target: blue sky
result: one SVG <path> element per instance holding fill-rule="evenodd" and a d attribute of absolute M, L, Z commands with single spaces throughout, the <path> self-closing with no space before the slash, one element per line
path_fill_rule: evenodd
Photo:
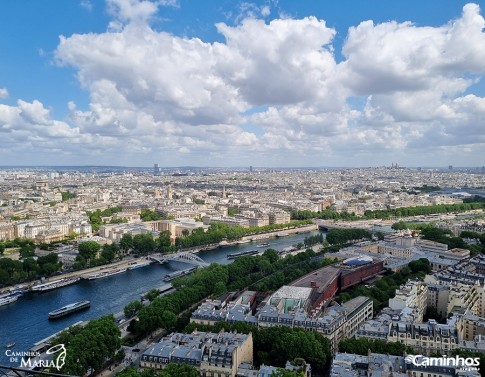
<path fill-rule="evenodd" d="M 95 1 L 3 0 L 0 5 L 0 133 L 3 137 L 0 165 L 21 164 L 68 164 L 150 165 L 155 161 L 164 166 L 187 165 L 336 166 L 383 165 L 398 161 L 403 165 L 480 165 L 484 164 L 485 115 L 482 53 L 485 37 L 479 26 L 483 19 L 483 1 L 475 2 L 464 11 L 465 1 L 257 1 L 253 2 L 165 0 L 161 1 L 122 0 Z M 356 32 L 350 37 L 349 28 Z M 109 59 L 113 50 L 116 58 Z"/>

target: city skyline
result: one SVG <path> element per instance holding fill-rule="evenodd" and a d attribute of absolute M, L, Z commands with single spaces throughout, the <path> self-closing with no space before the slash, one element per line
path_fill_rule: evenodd
<path fill-rule="evenodd" d="M 481 167 L 485 137 L 485 85 L 480 81 L 485 71 L 483 1 L 445 4 L 436 1 L 387 3 L 380 0 L 371 7 L 352 1 L 329 5 L 313 1 L 301 5 L 286 1 L 227 2 L 213 1 L 196 4 L 185 1 L 108 0 L 104 2 L 83 1 L 28 5 L 11 2 L 0 4 L 0 132 L 1 136 L 0 165 L 37 166 L 103 166 L 150 167 L 159 162 L 160 167 L 219 167 L 264 166 L 273 168 L 387 166 L 392 162 L 409 167 Z"/>

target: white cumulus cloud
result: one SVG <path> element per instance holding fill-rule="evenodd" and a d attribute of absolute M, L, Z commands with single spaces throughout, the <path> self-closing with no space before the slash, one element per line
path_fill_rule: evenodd
<path fill-rule="evenodd" d="M 160 6 L 177 6 L 176 1 L 106 0 L 113 22 L 104 33 L 77 34 L 62 37 L 54 54 L 58 65 L 74 67 L 81 86 L 90 92 L 89 108 L 80 109 L 73 101 L 68 103 L 69 115 L 64 121 L 52 119 L 50 110 L 38 100 L 30 102 L 19 100 L 16 106 L 0 105 L 0 132 L 5 135 L 4 142 L 24 139 L 46 152 L 56 138 L 63 142 L 55 148 L 73 156 L 102 155 L 114 164 L 121 148 L 127 162 L 149 164 L 156 155 L 170 156 L 167 165 L 194 163 L 210 165 L 234 165 L 254 161 L 276 165 L 308 165 L 381 164 L 402 157 L 405 163 L 419 163 L 422 159 L 446 164 L 457 156 L 471 164 L 485 143 L 485 99 L 468 91 L 485 73 L 485 23 L 476 4 L 467 4 L 458 18 L 438 27 L 418 26 L 412 23 L 364 21 L 349 29 L 343 48 L 343 61 L 337 62 L 334 56 L 335 29 L 328 27 L 325 21 L 312 16 L 297 19 L 283 18 L 264 21 L 271 13 L 270 5 L 259 7 L 250 3 L 242 3 L 241 16 L 234 25 L 219 23 L 215 25 L 224 41 L 213 42 L 173 35 L 150 27 L 150 20 L 156 17 Z"/>

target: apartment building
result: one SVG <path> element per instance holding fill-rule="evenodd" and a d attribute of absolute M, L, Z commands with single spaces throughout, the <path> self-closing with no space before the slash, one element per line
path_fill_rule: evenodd
<path fill-rule="evenodd" d="M 0 240 L 10 240 L 15 238 L 15 228 L 14 224 L 1 224 L 0 227 Z"/>
<path fill-rule="evenodd" d="M 421 322 L 427 306 L 427 293 L 428 289 L 425 283 L 418 281 L 409 281 L 400 287 L 400 289 L 396 290 L 396 294 L 394 298 L 389 299 L 389 307 L 393 310 L 401 310 L 407 307 L 413 310 L 413 316 L 416 322 Z"/>
<path fill-rule="evenodd" d="M 280 211 L 282 212 L 273 212 L 269 213 L 269 223 L 270 225 L 275 224 L 285 224 L 290 222 L 291 221 L 289 212 Z"/>
<path fill-rule="evenodd" d="M 414 349 L 418 353 L 427 355 L 437 353 L 451 355 L 452 351 L 458 348 L 459 338 L 457 329 L 454 322 L 449 320 L 447 324 L 439 324 L 434 320 L 430 320 L 426 323 L 412 323 L 401 321 L 395 321 L 390 326 L 389 333 L 387 337 L 387 341 L 392 342 L 399 342 Z"/>
<path fill-rule="evenodd" d="M 174 333 L 163 339 L 158 343 L 150 347 L 143 352 L 140 361 L 140 366 L 143 368 L 162 369 L 171 362 L 179 363 L 194 366 L 200 371 L 201 376 L 206 377 L 212 376 L 229 377 L 235 377 L 239 366 L 243 363 L 253 364 L 253 341 L 252 334 L 227 333 L 222 331 L 218 333 L 199 332 L 195 331 L 190 334 L 178 333 Z"/>
<path fill-rule="evenodd" d="M 192 323 L 211 324 L 222 321 L 233 322 L 244 322 L 264 328 L 275 326 L 285 326 L 302 328 L 308 331 L 318 332 L 329 338 L 333 352 L 337 351 L 339 341 L 354 336 L 359 327 L 373 316 L 373 301 L 366 297 L 360 296 L 340 305 L 334 305 L 326 308 L 324 312 L 311 316 L 306 309 L 310 309 L 309 298 L 312 290 L 308 288 L 284 286 L 267 299 L 264 304 L 253 314 L 250 304 L 233 301 L 226 304 L 218 300 L 207 300 L 193 312 L 190 320 Z"/>

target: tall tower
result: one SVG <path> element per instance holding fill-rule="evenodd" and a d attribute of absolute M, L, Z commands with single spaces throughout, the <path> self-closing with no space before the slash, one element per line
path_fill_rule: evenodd
<path fill-rule="evenodd" d="M 249 169 L 251 173 L 252 171 L 253 173 L 253 168 L 251 165 Z"/>
<path fill-rule="evenodd" d="M 158 175 L 160 170 L 159 167 L 159 165 L 158 164 L 154 164 L 154 170 L 153 174 L 156 175 Z"/>
<path fill-rule="evenodd" d="M 172 199 L 173 197 L 173 193 L 172 186 L 169 184 L 167 188 L 167 197 L 168 199 Z"/>

